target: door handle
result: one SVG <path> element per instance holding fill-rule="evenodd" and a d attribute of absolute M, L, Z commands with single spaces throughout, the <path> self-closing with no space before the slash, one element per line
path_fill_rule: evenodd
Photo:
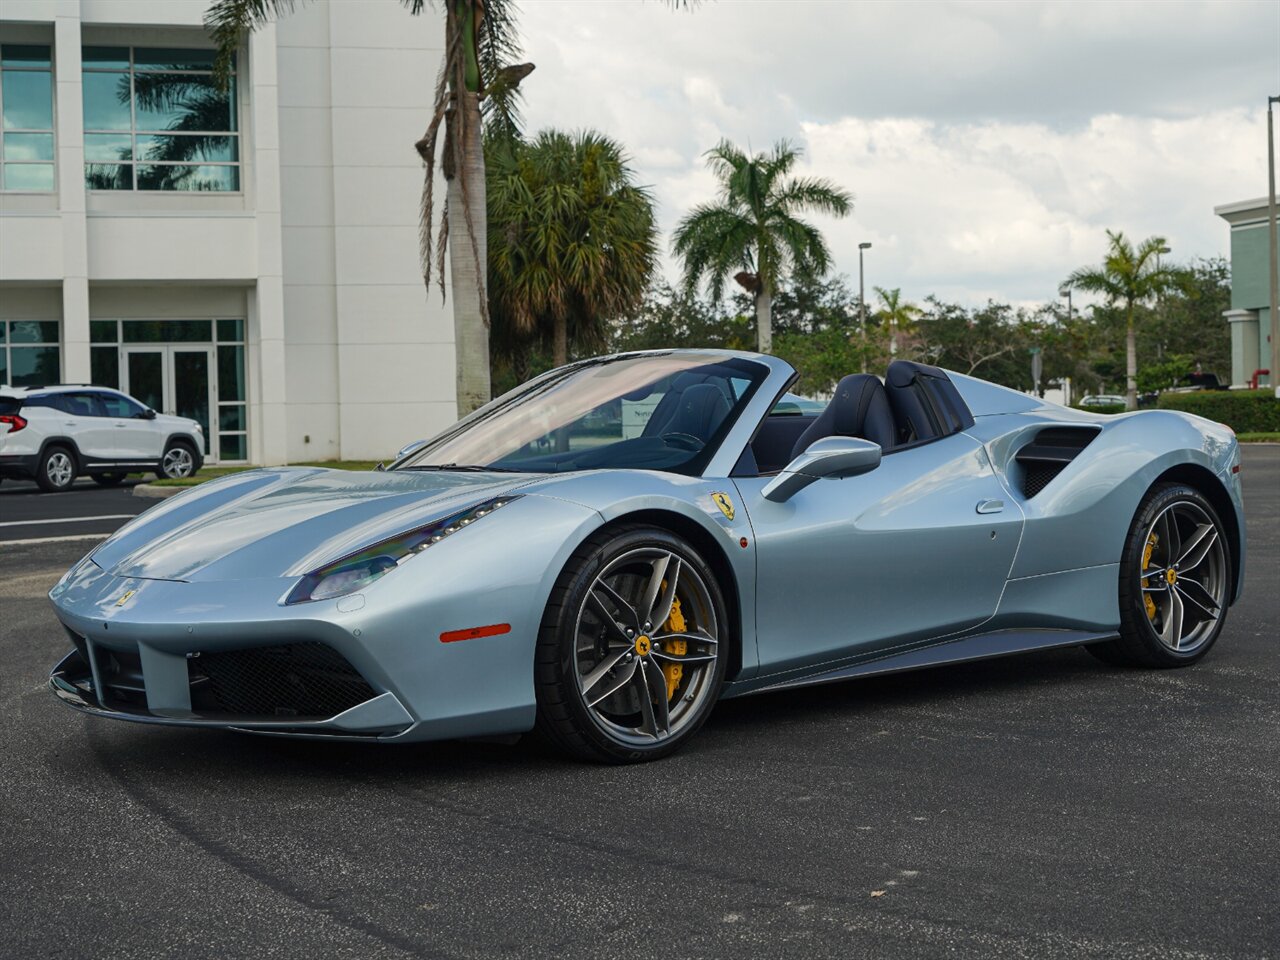
<path fill-rule="evenodd" d="M 976 506 L 976 512 L 979 514 L 993 514 L 1002 512 L 1004 508 L 1004 501 L 997 499 L 986 499 L 978 502 Z"/>
<path fill-rule="evenodd" d="M 114 427 L 120 429 L 127 428 L 127 424 L 120 422 L 115 422 Z"/>

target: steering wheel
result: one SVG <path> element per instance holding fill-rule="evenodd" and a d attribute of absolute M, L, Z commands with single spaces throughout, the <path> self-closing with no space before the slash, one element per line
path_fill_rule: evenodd
<path fill-rule="evenodd" d="M 680 432 L 670 432 L 661 435 L 662 441 L 676 447 L 694 452 L 698 452 L 705 446 L 705 442 L 699 438 L 691 434 Z"/>

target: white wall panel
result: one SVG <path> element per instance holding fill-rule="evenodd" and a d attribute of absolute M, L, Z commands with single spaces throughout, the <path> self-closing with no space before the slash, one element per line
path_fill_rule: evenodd
<path fill-rule="evenodd" d="M 333 135 L 333 163 L 339 166 L 391 167 L 395 166 L 421 169 L 421 160 L 413 146 L 425 131 L 430 118 L 424 107 L 393 107 L 334 108 L 332 113 Z"/>
<path fill-rule="evenodd" d="M 331 346 L 337 344 L 336 303 L 337 299 L 335 288 L 332 284 L 287 284 L 283 287 L 285 319 L 285 340 L 292 344 L 327 344 Z"/>
<path fill-rule="evenodd" d="M 376 175 L 371 175 L 368 167 L 341 166 L 333 168 L 333 215 L 335 224 L 342 226 L 370 226 L 403 225 L 410 215 L 416 225 L 420 196 L 424 180 L 424 171 L 419 163 L 392 167 L 378 167 Z M 438 197 L 443 204 L 443 182 Z"/>
<path fill-rule="evenodd" d="M 92 215 L 87 224 L 90 280 L 196 280 L 253 279 L 258 275 L 256 223 L 252 217 L 242 216 L 205 217 L 157 217 Z"/>
<path fill-rule="evenodd" d="M 407 226 L 343 227 L 336 229 L 337 269 L 337 283 L 382 284 L 394 284 L 421 278 L 417 225 Z"/>
<path fill-rule="evenodd" d="M 421 282 L 407 285 L 344 285 L 337 288 L 338 312 L 350 321 L 343 328 L 344 343 L 396 343 L 408 341 L 423 344 L 448 344 L 451 350 L 454 339 L 451 308 L 441 306 L 439 289 L 433 285 L 430 291 Z"/>
<path fill-rule="evenodd" d="M 60 217 L 45 215 L 28 216 L 8 214 L 0 217 L 0 281 L 23 280 L 37 280 L 60 281 L 64 273 L 62 223 Z"/>

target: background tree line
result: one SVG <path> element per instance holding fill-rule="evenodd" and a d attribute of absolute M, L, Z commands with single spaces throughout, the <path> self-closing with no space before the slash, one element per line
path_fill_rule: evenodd
<path fill-rule="evenodd" d="M 1126 318 L 1123 306 L 1097 305 L 1068 314 L 1065 301 L 1029 307 L 994 301 L 973 308 L 928 296 L 918 306 L 906 303 L 898 290 L 881 290 L 868 299 L 868 328 L 864 339 L 859 329 L 859 300 L 845 275 L 823 279 L 800 277 L 777 293 L 773 302 L 774 352 L 801 372 L 800 391 L 817 397 L 829 394 L 839 377 L 859 369 L 865 357 L 869 370 L 883 372 L 891 358 L 891 326 L 897 326 L 897 356 L 932 363 L 1021 390 L 1032 390 L 1030 348 L 1042 348 L 1042 385 L 1070 376 L 1075 393 L 1124 393 Z M 1198 367 L 1226 378 L 1230 370 L 1230 339 L 1222 314 L 1230 304 L 1229 264 L 1222 258 L 1199 259 L 1183 267 L 1184 283 L 1150 304 L 1137 306 L 1135 323 L 1139 392 L 1148 392 L 1169 386 Z M 721 307 L 706 297 L 660 282 L 652 288 L 641 307 L 612 326 L 611 350 L 669 347 L 714 347 L 756 349 L 755 316 L 750 296 L 741 294 Z M 906 304 L 920 310 L 910 321 L 890 324 L 890 316 Z"/>

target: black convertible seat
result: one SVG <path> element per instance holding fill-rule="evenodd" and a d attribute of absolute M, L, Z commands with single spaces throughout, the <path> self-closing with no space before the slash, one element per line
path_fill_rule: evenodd
<path fill-rule="evenodd" d="M 655 407 L 643 432 L 643 436 L 659 436 L 664 433 L 674 432 L 672 424 L 680 414 L 684 393 L 692 387 L 702 385 L 712 385 L 724 395 L 722 385 L 724 380 L 713 375 L 686 371 L 675 376 L 669 388 L 662 396 Z M 726 396 L 726 403 L 730 399 Z"/>
<path fill-rule="evenodd" d="M 897 429 L 896 438 L 898 444 L 920 442 L 950 435 L 973 426 L 973 416 L 957 389 L 944 371 L 937 367 L 904 360 L 895 360 L 888 366 L 885 387 Z"/>
<path fill-rule="evenodd" d="M 688 387 L 681 394 L 678 410 L 662 432 L 663 434 L 680 433 L 693 436 L 705 442 L 709 441 L 714 433 L 730 412 L 730 406 L 723 391 L 717 386 L 706 382 Z"/>
<path fill-rule="evenodd" d="M 791 415 L 771 415 L 765 419 L 748 449 L 754 457 L 759 472 L 766 473 L 781 470 L 792 459 L 791 453 L 800 435 L 816 421 L 816 416 Z"/>
<path fill-rule="evenodd" d="M 884 387 L 878 378 L 869 374 L 855 374 L 843 378 L 837 386 L 833 398 L 824 410 L 796 441 L 791 454 L 793 459 L 817 440 L 832 436 L 858 437 L 877 443 L 888 452 L 895 444 L 895 427 L 893 415 Z"/>

